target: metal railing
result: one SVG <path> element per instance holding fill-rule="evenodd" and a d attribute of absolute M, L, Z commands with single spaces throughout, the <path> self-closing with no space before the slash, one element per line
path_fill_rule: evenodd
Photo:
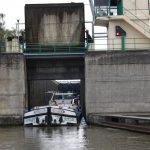
<path fill-rule="evenodd" d="M 150 50 L 150 40 L 145 38 L 126 38 L 125 36 L 124 43 L 124 49 L 122 49 L 122 41 L 121 37 L 117 37 L 119 38 L 109 39 L 105 38 L 95 39 L 95 43 L 73 43 L 63 44 L 59 42 L 59 43 L 50 43 L 45 45 L 38 43 L 26 43 L 20 44 L 20 46 L 17 45 L 10 48 L 6 48 L 6 46 L 5 42 L 0 42 L 0 52 L 14 52 L 33 53 L 74 53 L 90 51 L 99 51 L 104 50 L 102 51 L 113 50 Z"/>
<path fill-rule="evenodd" d="M 132 10 L 127 10 L 129 9 L 124 8 L 124 16 L 125 16 L 131 21 L 139 27 L 140 27 L 141 30 L 143 30 L 143 32 L 150 34 L 150 27 L 147 23 L 142 20 L 144 19 L 140 19 L 137 15 L 132 12 Z M 148 21 L 148 18 L 147 19 Z"/>
<path fill-rule="evenodd" d="M 96 6 L 94 7 L 95 13 L 94 12 L 95 16 L 96 17 L 111 16 L 117 16 L 118 14 L 117 10 L 117 6 Z M 129 12 L 133 14 L 131 15 L 134 15 L 138 17 L 139 13 L 140 14 L 146 18 L 149 18 L 149 12 L 150 10 L 148 9 L 142 9 L 138 8 L 132 9 L 128 9 L 123 7 L 123 12 L 128 11 L 126 10 L 131 11 Z"/>
<path fill-rule="evenodd" d="M 86 51 L 88 47 L 88 43 L 82 42 L 84 43 L 65 43 L 61 42 L 45 44 L 37 43 L 21 43 L 23 44 L 9 43 L 9 44 L 3 41 L 4 42 L 0 42 L 0 52 L 15 52 L 32 53 L 41 53 L 45 52 L 54 53 L 69 53 L 82 52 Z"/>
<path fill-rule="evenodd" d="M 89 46 L 85 43 L 65 43 L 59 42 L 57 43 L 42 44 L 38 43 L 27 43 L 24 49 L 23 48 L 23 52 L 31 53 L 38 52 L 49 52 L 59 53 L 62 52 L 60 53 L 70 52 L 68 53 L 73 52 L 80 52 L 85 51 L 87 50 L 87 46 Z"/>
<path fill-rule="evenodd" d="M 106 6 L 95 6 L 95 14 L 96 16 L 94 17 L 98 17 L 109 16 L 117 16 L 117 7 L 113 6 L 114 7 L 110 6 L 112 7 Z"/>
<path fill-rule="evenodd" d="M 131 8 L 136 8 L 134 9 L 127 9 L 137 15 L 140 13 L 141 14 L 147 18 L 149 18 L 150 11 L 149 13 L 150 10 L 149 9 L 142 9 L 141 6 L 137 6 L 139 5 L 135 2 L 137 1 L 128 1 L 129 4 L 130 2 Z M 148 8 L 149 8 L 149 2 L 148 4 Z"/>
<path fill-rule="evenodd" d="M 150 40 L 145 38 L 125 38 L 124 44 L 124 48 L 122 48 L 122 44 L 121 37 L 120 38 L 110 39 L 99 39 L 95 40 L 95 43 L 91 43 L 88 49 L 88 51 L 94 51 L 92 50 L 99 51 L 105 51 L 110 50 L 108 51 L 121 50 L 150 50 Z"/>

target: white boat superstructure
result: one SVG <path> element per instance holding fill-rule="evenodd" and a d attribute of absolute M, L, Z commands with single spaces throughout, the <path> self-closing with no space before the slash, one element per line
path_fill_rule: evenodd
<path fill-rule="evenodd" d="M 79 106 L 79 102 L 78 98 L 73 95 L 73 93 L 53 93 L 53 95 L 48 106 L 45 106 L 35 107 L 30 111 L 24 114 L 24 125 L 29 126 L 44 126 L 61 125 L 78 125 L 80 121 L 81 117 L 81 107 Z"/>

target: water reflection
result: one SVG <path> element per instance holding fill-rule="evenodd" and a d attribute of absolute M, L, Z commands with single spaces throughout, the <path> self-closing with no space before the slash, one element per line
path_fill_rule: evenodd
<path fill-rule="evenodd" d="M 51 127 L 43 128 L 33 127 L 28 128 L 20 127 L 6 127 L 0 128 L 0 150 L 51 150 L 49 149 L 56 150 L 149 150 L 150 148 L 150 136 L 148 135 L 137 133 L 125 131 L 114 129 L 97 127 L 89 126 L 82 126 L 78 127 Z"/>
<path fill-rule="evenodd" d="M 80 149 L 84 148 L 84 144 L 85 140 L 83 133 L 84 135 L 84 130 L 77 127 L 56 127 L 52 128 L 48 127 L 46 128 L 26 128 L 24 129 L 25 137 L 26 139 L 30 138 L 31 139 L 36 139 L 36 143 L 38 143 L 40 150 L 49 150 L 50 148 L 50 147 L 54 149 L 52 150 L 58 150 L 62 149 L 62 150 L 67 148 L 69 150 L 76 149 Z"/>

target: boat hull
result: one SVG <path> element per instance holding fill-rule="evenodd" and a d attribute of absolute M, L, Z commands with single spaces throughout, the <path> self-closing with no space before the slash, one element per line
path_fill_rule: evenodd
<path fill-rule="evenodd" d="M 27 126 L 48 126 L 69 125 L 79 125 L 81 118 L 81 111 L 78 109 L 64 108 L 57 106 L 45 106 L 41 107 L 37 107 L 30 111 L 24 114 L 24 125 Z"/>

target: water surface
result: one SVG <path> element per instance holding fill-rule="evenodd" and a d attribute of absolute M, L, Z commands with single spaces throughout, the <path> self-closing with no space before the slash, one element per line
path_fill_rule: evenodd
<path fill-rule="evenodd" d="M 82 126 L 76 127 L 0 127 L 0 150 L 150 150 L 150 135 L 132 132 L 116 129 L 107 128 L 81 125 Z"/>

